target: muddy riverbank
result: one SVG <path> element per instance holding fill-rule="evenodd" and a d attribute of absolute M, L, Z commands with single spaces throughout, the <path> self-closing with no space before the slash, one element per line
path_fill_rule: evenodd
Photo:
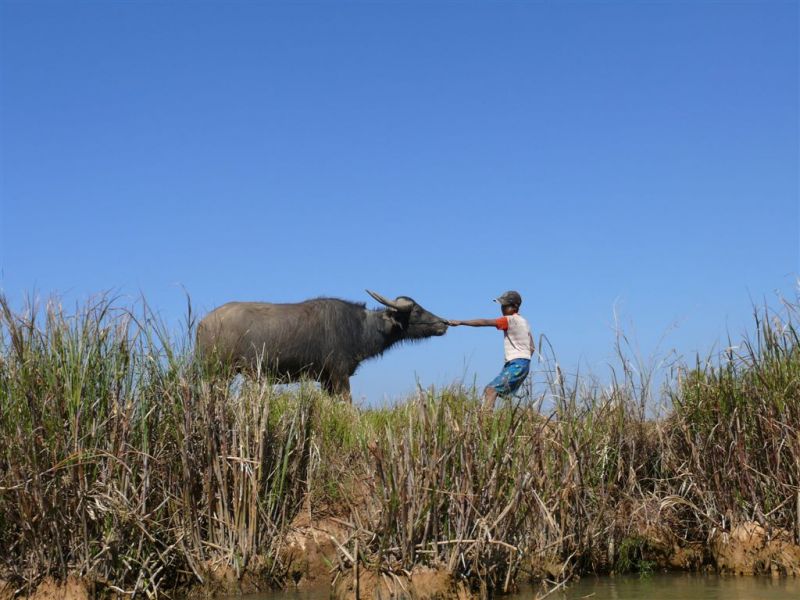
<path fill-rule="evenodd" d="M 335 567 L 341 562 L 344 548 L 351 536 L 352 525 L 344 519 L 331 517 L 312 522 L 306 514 L 300 514 L 294 520 L 287 533 L 283 549 L 286 571 L 285 590 L 345 600 L 360 598 L 407 598 L 415 600 L 466 600 L 480 596 L 480 591 L 454 578 L 447 568 L 417 567 L 410 571 L 390 573 L 373 570 L 367 565 L 347 571 Z M 648 565 L 645 577 L 659 577 L 665 573 L 701 573 L 708 575 L 794 581 L 800 587 L 800 545 L 794 544 L 787 532 L 777 531 L 770 534 L 758 524 L 750 522 L 714 536 L 707 544 L 680 545 L 673 534 L 653 531 L 642 535 L 640 560 Z M 178 595 L 194 599 L 246 595 L 266 594 L 263 598 L 282 598 L 274 588 L 274 580 L 259 570 L 258 564 L 267 559 L 259 559 L 239 575 L 228 566 L 207 564 L 202 582 L 177 590 Z M 48 577 L 33 590 L 17 591 L 17 595 L 35 600 L 88 600 L 100 596 L 123 596 L 104 582 L 93 581 L 90 577 L 69 576 L 64 582 Z M 508 591 L 511 597 L 521 589 L 541 593 L 549 587 L 540 581 L 563 578 L 563 565 L 531 560 Z M 624 576 L 608 579 L 596 579 L 597 574 L 607 575 L 614 572 L 605 570 L 582 578 L 574 575 L 566 597 L 575 597 L 576 590 L 599 587 L 609 590 L 625 585 L 628 591 L 639 590 L 644 584 L 621 584 L 638 579 Z M 674 578 L 664 579 L 689 590 L 695 587 L 707 588 L 716 578 Z M 16 589 L 8 582 L 0 581 L 0 600 L 12 600 Z M 747 590 L 758 584 L 742 583 L 736 589 Z M 777 586 L 776 590 L 790 590 L 791 585 Z"/>

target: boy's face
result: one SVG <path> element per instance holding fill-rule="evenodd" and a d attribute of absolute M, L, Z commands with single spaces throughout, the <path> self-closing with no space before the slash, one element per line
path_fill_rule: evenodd
<path fill-rule="evenodd" d="M 504 305 L 502 306 L 501 307 L 501 311 L 504 316 L 509 316 L 517 313 L 518 311 L 518 307 L 511 305 Z"/>

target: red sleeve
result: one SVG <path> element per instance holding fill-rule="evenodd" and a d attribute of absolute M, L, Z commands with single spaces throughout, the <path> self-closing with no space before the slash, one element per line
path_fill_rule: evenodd
<path fill-rule="evenodd" d="M 502 330 L 504 331 L 508 330 L 509 325 L 508 322 L 508 318 L 504 316 L 504 317 L 497 318 L 495 322 L 495 325 L 498 330 Z"/>

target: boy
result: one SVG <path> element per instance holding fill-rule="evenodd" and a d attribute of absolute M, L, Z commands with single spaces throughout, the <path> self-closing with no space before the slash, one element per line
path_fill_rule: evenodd
<path fill-rule="evenodd" d="M 450 320 L 448 325 L 455 326 L 463 325 L 477 327 L 493 326 L 504 332 L 504 346 L 505 362 L 502 372 L 485 387 L 483 398 L 485 410 L 493 410 L 497 395 L 510 396 L 518 389 L 528 375 L 531 357 L 535 349 L 529 325 L 526 319 L 518 314 L 522 301 L 520 294 L 515 291 L 508 291 L 493 301 L 500 304 L 503 316 L 496 319 Z"/>

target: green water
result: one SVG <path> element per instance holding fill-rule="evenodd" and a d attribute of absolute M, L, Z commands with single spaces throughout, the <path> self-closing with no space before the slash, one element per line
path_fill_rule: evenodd
<path fill-rule="evenodd" d="M 667 575 L 609 577 L 586 577 L 548 596 L 548 600 L 694 600 L 800 600 L 800 579 L 776 579 L 752 577 L 723 577 L 708 575 L 671 574 Z M 329 600 L 329 593 L 327 588 L 310 591 L 295 591 L 275 592 L 239 597 L 243 600 Z M 513 595 L 501 597 L 505 600 L 534 600 L 542 588 L 530 588 Z"/>
<path fill-rule="evenodd" d="M 587 577 L 569 586 L 564 593 L 555 593 L 548 597 L 563 600 L 576 600 L 584 598 L 595 600 L 632 600 L 636 599 L 669 600 L 800 600 L 800 579 L 779 579 L 748 577 L 722 577 L 714 575 L 653 575 L 646 577 L 631 576 L 623 577 Z M 536 597 L 532 594 L 526 598 Z"/>

